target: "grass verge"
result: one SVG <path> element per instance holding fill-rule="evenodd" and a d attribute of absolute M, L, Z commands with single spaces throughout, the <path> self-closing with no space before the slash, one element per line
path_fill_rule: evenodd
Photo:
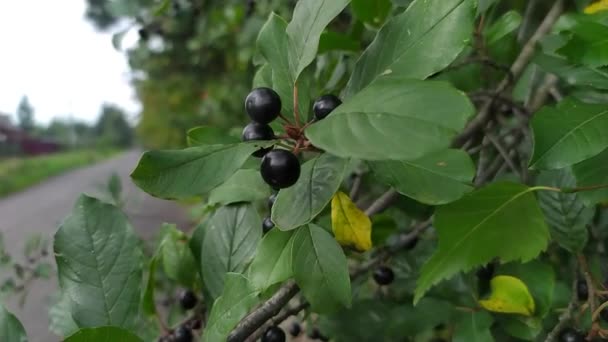
<path fill-rule="evenodd" d="M 4 160 L 0 160 L 0 198 L 12 193 L 17 192 L 51 177 L 79 167 L 86 166 L 107 158 L 115 154 L 120 151 L 114 150 L 79 150 L 42 156 L 23 158 L 13 158 Z"/>

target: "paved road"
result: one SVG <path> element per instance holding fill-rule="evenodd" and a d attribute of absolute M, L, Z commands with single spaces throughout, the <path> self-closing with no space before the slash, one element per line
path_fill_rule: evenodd
<path fill-rule="evenodd" d="M 30 234 L 39 233 L 51 239 L 58 225 L 71 210 L 78 196 L 83 192 L 91 194 L 99 193 L 99 185 L 106 183 L 114 171 L 120 176 L 127 202 L 126 210 L 138 234 L 145 239 L 152 237 L 163 222 L 177 223 L 183 228 L 187 223 L 185 212 L 171 202 L 155 199 L 138 190 L 130 181 L 129 175 L 140 156 L 141 151 L 130 151 L 96 165 L 79 169 L 51 179 L 41 184 L 9 197 L 0 200 L 0 230 L 4 235 L 6 247 L 11 255 L 21 255 L 24 241 Z M 18 307 L 16 298 L 8 299 L 7 305 L 18 317 L 25 326 L 31 342 L 56 342 L 60 339 L 48 331 L 48 297 L 57 290 L 57 279 L 53 278 L 48 281 L 40 281 L 34 284 L 23 308 Z"/>

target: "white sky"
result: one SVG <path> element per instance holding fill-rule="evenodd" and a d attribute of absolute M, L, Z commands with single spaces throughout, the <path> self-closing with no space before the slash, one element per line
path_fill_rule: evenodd
<path fill-rule="evenodd" d="M 14 114 L 21 97 L 26 94 L 35 108 L 35 120 L 46 125 L 53 117 L 69 117 L 70 113 L 76 118 L 91 122 L 96 120 L 101 104 L 105 102 L 117 103 L 133 115 L 137 113 L 139 107 L 128 81 L 128 65 L 124 54 L 115 50 L 112 45 L 110 34 L 103 34 L 95 31 L 94 27 L 84 18 L 85 8 L 85 0 L 24 0 L 4 1 L 0 0 L 0 112 Z"/>

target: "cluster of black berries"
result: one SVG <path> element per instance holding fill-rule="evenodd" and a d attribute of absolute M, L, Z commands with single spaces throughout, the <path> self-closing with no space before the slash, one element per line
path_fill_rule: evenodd
<path fill-rule="evenodd" d="M 276 139 L 273 129 L 268 125 L 279 116 L 282 104 L 279 96 L 274 90 L 267 88 L 256 88 L 246 97 L 245 106 L 247 113 L 252 121 L 244 129 L 242 133 L 242 141 L 264 141 Z M 261 174 L 265 182 L 275 189 L 287 188 L 295 184 L 300 175 L 300 164 L 298 159 L 292 152 L 281 149 L 273 149 L 272 148 L 262 149 L 255 152 L 253 156 L 262 157 L 261 170 Z"/>
<path fill-rule="evenodd" d="M 160 338 L 158 342 L 190 342 L 194 340 L 193 334 L 192 330 L 199 330 L 202 325 L 201 319 L 191 319 L 178 327 L 168 335 Z M 179 302 L 182 309 L 186 311 L 191 310 L 197 306 L 198 299 L 195 293 L 190 290 L 182 290 L 178 296 Z"/>
<path fill-rule="evenodd" d="M 273 89 L 261 87 L 250 92 L 245 101 L 245 109 L 251 120 L 242 133 L 242 141 L 266 141 L 275 139 L 275 133 L 269 124 L 279 116 L 282 106 L 281 98 Z M 282 149 L 275 149 L 271 147 L 256 151 L 253 155 L 262 159 L 261 166 L 261 174 L 265 182 L 276 190 L 287 188 L 295 184 L 299 178 L 301 169 L 299 161 L 295 154 L 290 151 Z M 332 95 L 321 96 L 315 103 L 313 109 L 316 120 L 321 120 L 331 113 L 341 102 L 338 98 Z"/>
<path fill-rule="evenodd" d="M 271 219 L 270 217 L 265 217 L 262 224 L 264 234 L 268 233 L 273 227 L 274 229 L 274 224 Z M 276 193 L 271 195 L 268 199 L 268 206 L 269 212 L 271 211 L 274 204 L 276 200 L 277 195 Z"/>

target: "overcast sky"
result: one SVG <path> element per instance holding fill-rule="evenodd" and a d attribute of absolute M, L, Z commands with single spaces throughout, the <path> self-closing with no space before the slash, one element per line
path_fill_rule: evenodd
<path fill-rule="evenodd" d="M 68 117 L 70 113 L 76 118 L 91 122 L 97 118 L 101 104 L 105 102 L 115 103 L 123 107 L 133 114 L 137 113 L 138 105 L 128 81 L 128 67 L 125 55 L 113 49 L 110 35 L 96 32 L 92 25 L 84 18 L 85 0 L 16 0 L 14 1 L 0 1 L 0 112 L 14 114 L 20 99 L 24 95 L 28 96 L 36 111 L 35 116 L 36 121 L 46 124 L 54 117 Z"/>

